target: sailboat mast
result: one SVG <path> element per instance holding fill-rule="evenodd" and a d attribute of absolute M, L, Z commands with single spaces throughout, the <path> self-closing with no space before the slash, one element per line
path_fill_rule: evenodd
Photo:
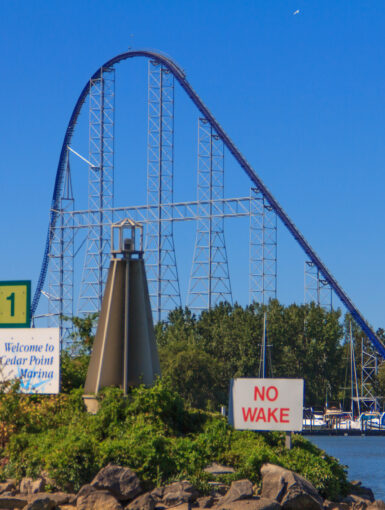
<path fill-rule="evenodd" d="M 352 324 L 350 321 L 350 345 L 351 367 L 351 408 L 353 414 L 354 408 L 354 392 L 356 396 L 357 406 L 357 411 L 358 417 L 360 414 L 360 404 L 358 384 L 355 357 L 353 338 L 352 331 Z"/>
<path fill-rule="evenodd" d="M 265 378 L 266 376 L 266 312 L 264 312 L 263 332 L 262 347 L 262 378 Z"/>
<path fill-rule="evenodd" d="M 351 410 L 352 416 L 353 418 L 354 406 L 354 399 L 353 401 L 354 395 L 354 368 L 353 361 L 354 357 L 353 352 L 352 329 L 352 326 L 350 321 L 350 364 L 351 384 Z"/>

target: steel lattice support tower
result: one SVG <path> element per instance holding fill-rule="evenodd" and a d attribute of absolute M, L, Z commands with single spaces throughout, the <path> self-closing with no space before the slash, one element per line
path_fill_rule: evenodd
<path fill-rule="evenodd" d="M 113 215 L 111 210 L 114 204 L 114 133 L 115 71 L 111 68 L 102 68 L 98 77 L 90 80 L 89 88 L 89 162 L 90 160 L 88 179 L 88 205 L 90 212 L 86 253 L 81 285 L 78 308 L 79 313 L 87 314 L 100 311 L 104 287 L 106 281 L 110 256 L 110 226 L 113 222 Z"/>
<path fill-rule="evenodd" d="M 379 409 L 379 406 L 377 398 L 374 393 L 373 384 L 378 372 L 378 358 L 377 354 L 371 346 L 372 345 L 365 345 L 366 338 L 362 338 L 361 343 L 361 391 L 360 400 L 362 404 L 367 409 L 375 411 Z"/>
<path fill-rule="evenodd" d="M 174 135 L 174 77 L 167 68 L 155 61 L 150 61 L 148 69 L 148 132 L 147 161 L 147 196 L 148 212 L 150 221 L 147 226 L 145 256 L 150 298 L 155 322 L 167 318 L 167 314 L 176 307 L 181 306 L 179 281 L 175 253 L 173 230 L 173 211 L 171 205 L 173 198 Z"/>
<path fill-rule="evenodd" d="M 305 261 L 304 270 L 304 301 L 308 304 L 313 302 L 327 311 L 331 311 L 333 309 L 332 300 L 332 290 L 330 286 L 322 276 L 318 268 L 310 261 Z"/>
<path fill-rule="evenodd" d="M 73 212 L 74 208 L 74 200 L 72 190 L 70 167 L 67 152 L 67 162 L 62 195 L 60 199 L 60 208 L 57 220 L 51 231 L 51 251 L 49 257 L 49 268 L 48 291 L 46 295 L 48 298 L 48 307 L 49 327 L 59 326 L 62 339 L 66 337 L 67 330 L 71 328 L 62 318 L 62 316 L 72 317 L 73 313 L 73 302 L 74 286 L 73 282 L 74 272 L 74 220 L 72 215 L 67 213 Z"/>
<path fill-rule="evenodd" d="M 204 118 L 200 118 L 198 122 L 198 178 L 197 189 L 198 213 L 196 239 L 187 300 L 187 304 L 191 309 L 199 312 L 205 309 L 210 309 L 221 301 L 226 301 L 232 303 L 232 295 L 224 233 L 223 203 L 224 195 L 224 144 L 209 122 Z"/>
<path fill-rule="evenodd" d="M 249 302 L 267 303 L 271 299 L 277 298 L 277 216 L 272 208 L 262 193 L 256 188 L 251 188 L 250 201 L 249 244 Z"/>

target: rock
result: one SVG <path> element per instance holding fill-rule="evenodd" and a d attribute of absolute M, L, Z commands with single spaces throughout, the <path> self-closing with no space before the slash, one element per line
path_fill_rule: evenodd
<path fill-rule="evenodd" d="M 155 499 L 153 498 L 151 493 L 146 493 L 134 499 L 128 506 L 124 508 L 131 510 L 154 510 L 156 503 Z"/>
<path fill-rule="evenodd" d="M 107 490 L 119 501 L 128 501 L 133 499 L 143 491 L 140 486 L 140 482 L 135 472 L 128 468 L 110 464 L 100 470 L 91 483 L 91 485 L 97 489 L 103 490 Z"/>
<path fill-rule="evenodd" d="M 313 485 L 300 475 L 284 468 L 271 464 L 264 464 L 261 469 L 262 481 L 262 487 L 261 496 L 265 498 L 277 500 L 285 510 L 322 510 L 323 500 L 316 490 Z"/>
<path fill-rule="evenodd" d="M 41 492 L 43 492 L 45 487 L 45 481 L 42 477 L 36 480 L 31 479 L 33 478 L 26 477 L 21 480 L 20 485 L 20 489 L 19 489 L 21 494 L 33 494 Z"/>
<path fill-rule="evenodd" d="M 16 489 L 16 485 L 13 480 L 11 481 L 7 481 L 3 483 L 0 483 L 0 495 L 6 493 L 11 493 Z"/>
<path fill-rule="evenodd" d="M 281 510 L 281 505 L 276 501 L 271 499 L 265 498 L 252 498 L 250 499 L 244 499 L 222 504 L 222 502 L 215 506 L 215 510 Z"/>
<path fill-rule="evenodd" d="M 224 475 L 227 474 L 231 474 L 235 472 L 234 468 L 221 465 L 216 463 L 212 463 L 212 464 L 204 469 L 204 472 L 211 474 L 214 476 Z"/>
<path fill-rule="evenodd" d="M 253 497 L 253 486 L 251 482 L 246 479 L 242 480 L 238 480 L 232 482 L 229 490 L 222 499 L 218 502 L 218 506 L 223 506 L 224 504 L 231 503 L 236 501 L 245 499 Z"/>
<path fill-rule="evenodd" d="M 381 500 L 376 500 L 367 506 L 367 510 L 385 510 L 385 502 Z"/>
<path fill-rule="evenodd" d="M 28 502 L 25 498 L 6 496 L 0 495 L 0 509 L 7 509 L 24 508 L 28 503 Z"/>
<path fill-rule="evenodd" d="M 57 507 L 61 510 L 76 510 L 76 506 L 70 505 L 60 505 Z"/>
<path fill-rule="evenodd" d="M 48 498 L 53 502 L 55 506 L 68 505 L 74 505 L 76 500 L 76 494 L 71 494 L 59 492 L 54 493 L 39 493 L 31 495 L 27 498 L 30 504 L 37 500 L 37 499 Z"/>
<path fill-rule="evenodd" d="M 162 502 L 169 506 L 175 506 L 183 503 L 192 502 L 196 499 L 199 495 L 198 491 L 194 488 L 190 482 L 186 481 L 179 482 L 175 482 L 165 487 Z"/>
<path fill-rule="evenodd" d="M 86 485 L 81 488 L 77 496 L 77 510 L 122 510 L 123 508 L 114 496 L 107 490 L 99 490 L 94 487 L 90 485 Z"/>
<path fill-rule="evenodd" d="M 351 494 L 357 495 L 363 499 L 367 499 L 371 502 L 375 502 L 375 498 L 372 490 L 369 488 L 362 486 L 361 483 L 359 485 L 353 484 L 352 483 L 353 487 L 351 490 Z"/>
<path fill-rule="evenodd" d="M 340 502 L 335 502 L 327 500 L 324 500 L 323 505 L 324 510 L 349 510 L 350 506 L 346 503 Z"/>
<path fill-rule="evenodd" d="M 39 498 L 35 498 L 33 502 L 29 503 L 25 508 L 25 510 L 52 510 L 56 507 L 56 503 L 51 499 L 48 497 L 37 497 Z"/>
<path fill-rule="evenodd" d="M 348 505 L 350 509 L 357 510 L 364 510 L 367 508 L 368 504 L 371 504 L 370 500 L 365 498 L 363 498 L 354 494 L 350 494 L 342 500 L 342 502 Z"/>
<path fill-rule="evenodd" d="M 157 502 L 162 500 L 164 492 L 164 487 L 157 487 L 151 491 L 151 495 L 153 499 Z"/>
<path fill-rule="evenodd" d="M 167 509 L 165 510 L 191 510 L 191 503 L 182 503 L 171 507 L 167 507 Z"/>
<path fill-rule="evenodd" d="M 202 497 L 197 499 L 196 501 L 200 508 L 211 508 L 213 505 L 215 501 L 214 497 L 212 496 L 205 496 L 207 497 Z"/>

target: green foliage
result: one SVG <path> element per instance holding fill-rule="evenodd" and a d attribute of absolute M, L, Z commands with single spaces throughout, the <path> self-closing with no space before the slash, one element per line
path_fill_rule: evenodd
<path fill-rule="evenodd" d="M 260 483 L 260 469 L 263 463 L 271 462 L 296 471 L 308 478 L 325 497 L 333 498 L 347 491 L 346 469 L 299 435 L 295 437 L 293 450 L 285 450 L 283 433 L 258 433 L 233 430 L 221 415 L 206 411 L 227 402 L 229 380 L 234 377 L 256 377 L 258 373 L 264 311 L 268 320 L 268 343 L 273 346 L 271 350 L 274 377 L 305 377 L 307 401 L 313 404 L 323 403 L 327 391 L 337 395 L 341 380 L 341 364 L 346 347 L 341 342 L 343 330 L 339 320 L 339 312 L 328 313 L 313 305 L 285 307 L 272 300 L 267 307 L 256 304 L 244 308 L 223 303 L 197 318 L 187 309 L 178 309 L 170 314 L 168 323 L 159 323 L 156 327 L 163 377 L 151 388 L 140 387 L 131 390 L 126 399 L 119 388 L 107 388 L 100 394 L 100 409 L 96 415 L 86 414 L 81 396 L 87 370 L 97 316 L 71 319 L 75 327 L 72 348 L 62 354 L 62 395 L 55 397 L 20 395 L 17 385 L 7 383 L 0 388 L 0 477 L 38 476 L 42 471 L 47 472 L 62 490 L 76 490 L 90 481 L 100 468 L 110 462 L 129 466 L 136 471 L 146 487 L 150 488 L 176 479 L 188 478 L 203 491 L 209 490 L 210 476 L 202 470 L 213 461 L 233 466 L 236 473 L 222 477 L 225 483 L 247 477 L 255 483 Z"/>
<path fill-rule="evenodd" d="M 265 462 L 272 462 L 295 470 L 307 477 L 326 496 L 331 497 L 344 492 L 346 485 L 346 473 L 336 460 L 326 455 L 302 438 L 296 438 L 292 451 L 285 450 L 283 433 L 259 433 L 234 431 L 221 415 L 188 408 L 179 395 L 171 390 L 168 382 L 161 380 L 151 388 L 140 387 L 132 390 L 127 399 L 123 397 L 121 390 L 114 388 L 107 388 L 101 396 L 100 409 L 96 416 L 85 413 L 79 389 L 58 397 L 35 397 L 22 395 L 13 390 L 0 396 L 0 417 L 8 425 L 14 422 L 12 413 L 17 412 L 13 430 L 0 451 L 0 474 L 1 478 L 30 476 L 35 477 L 45 470 L 55 481 L 58 487 L 64 490 L 78 490 L 84 483 L 89 483 L 100 468 L 110 462 L 128 466 L 135 470 L 147 489 L 177 479 L 188 478 L 202 490 L 209 490 L 210 476 L 202 470 L 211 462 L 221 462 L 235 467 L 235 473 L 222 479 L 227 483 L 246 477 L 256 483 L 260 483 L 260 467 Z"/>
<path fill-rule="evenodd" d="M 71 317 L 63 316 L 63 319 L 72 323 L 74 329 L 70 335 L 71 345 L 71 351 L 75 351 L 79 354 L 90 354 L 91 352 L 95 337 L 94 332 L 99 315 L 100 313 L 96 312 L 84 317 Z"/>
<path fill-rule="evenodd" d="M 68 339 L 70 342 L 70 348 L 62 351 L 61 358 L 61 391 L 67 393 L 76 388 L 84 387 L 86 377 L 92 348 L 95 337 L 93 333 L 95 329 L 98 317 L 98 313 L 93 313 L 84 318 L 78 317 L 63 317 L 64 320 L 72 322 L 73 330 Z"/>
<path fill-rule="evenodd" d="M 181 395 L 191 405 L 202 408 L 216 410 L 227 401 L 229 380 L 235 377 L 257 377 L 259 372 L 264 313 L 267 313 L 267 335 L 272 368 L 272 377 L 304 377 L 306 405 L 323 405 L 327 394 L 330 399 L 337 399 L 339 390 L 343 383 L 344 348 L 341 342 L 343 334 L 339 311 L 327 312 L 314 304 L 283 306 L 273 299 L 267 306 L 255 304 L 245 307 L 221 303 L 209 311 L 205 311 L 197 318 L 187 309 L 176 309 L 169 316 L 169 322 L 157 324 L 156 331 L 163 376 L 169 379 L 171 387 Z"/>

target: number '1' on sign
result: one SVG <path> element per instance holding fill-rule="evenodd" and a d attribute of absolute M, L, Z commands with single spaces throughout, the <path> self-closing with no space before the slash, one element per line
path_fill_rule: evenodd
<path fill-rule="evenodd" d="M 31 289 L 31 281 L 21 280 L 23 281 L 0 281 L 0 328 L 29 328 L 30 326 Z"/>

